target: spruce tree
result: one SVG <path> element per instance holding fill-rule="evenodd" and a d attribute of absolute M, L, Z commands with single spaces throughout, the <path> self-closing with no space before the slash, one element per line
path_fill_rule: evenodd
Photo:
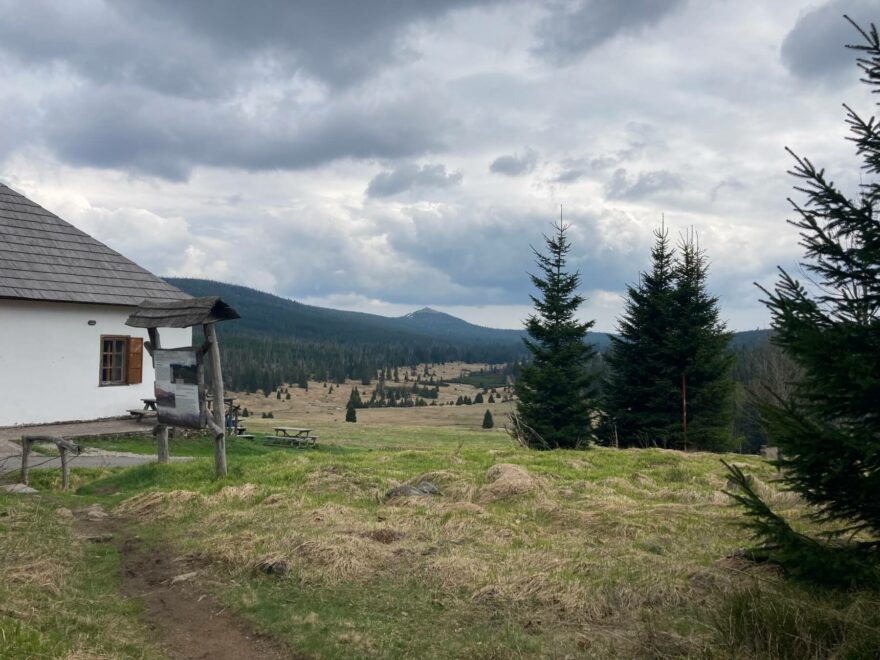
<path fill-rule="evenodd" d="M 655 241 L 651 251 L 651 270 L 641 274 L 637 285 L 627 287 L 627 297 L 622 318 L 618 322 L 618 336 L 611 336 L 612 350 L 608 357 L 610 371 L 606 385 L 605 402 L 609 418 L 605 434 L 608 441 L 620 446 L 668 446 L 678 429 L 677 379 L 670 351 L 669 337 L 672 324 L 676 266 L 674 250 L 671 245 L 665 224 L 654 231 Z"/>
<path fill-rule="evenodd" d="M 360 394 L 356 387 L 352 388 L 347 406 L 355 408 L 360 408 L 364 407 Z"/>
<path fill-rule="evenodd" d="M 346 408 L 346 412 L 345 421 L 353 423 L 357 422 L 357 418 L 356 409 L 353 404 L 349 403 Z"/>
<path fill-rule="evenodd" d="M 532 357 L 531 363 L 521 367 L 516 383 L 517 411 L 512 420 L 517 439 L 530 447 L 544 449 L 586 447 L 592 436 L 590 416 L 595 388 L 594 378 L 587 368 L 596 350 L 586 342 L 586 335 L 593 322 L 579 322 L 575 315 L 584 298 L 577 293 L 580 277 L 578 272 L 566 272 L 566 259 L 571 247 L 566 234 L 568 227 L 560 222 L 554 225 L 555 235 L 545 238 L 548 254 L 542 254 L 533 248 L 540 274 L 529 276 L 541 297 L 530 296 L 536 310 L 526 321 L 527 338 L 523 340 Z"/>
<path fill-rule="evenodd" d="M 732 429 L 734 384 L 731 373 L 735 357 L 729 349 L 731 334 L 719 318 L 718 299 L 708 293 L 706 281 L 708 266 L 704 251 L 699 248 L 693 229 L 679 242 L 679 255 L 675 270 L 675 289 L 673 294 L 672 321 L 668 336 L 678 395 L 680 426 L 675 445 L 680 448 L 716 451 L 733 449 Z"/>
<path fill-rule="evenodd" d="M 659 446 L 683 449 L 724 450 L 732 448 L 733 381 L 731 375 L 734 356 L 728 349 L 730 334 L 719 319 L 718 300 L 707 292 L 707 260 L 692 231 L 680 240 L 677 253 L 671 246 L 665 225 L 655 231 L 651 270 L 640 275 L 638 286 L 629 286 L 623 316 L 618 323 L 618 337 L 612 337 L 612 350 L 608 360 L 610 370 L 605 389 L 606 420 L 601 432 L 606 442 L 620 446 Z"/>
<path fill-rule="evenodd" d="M 494 421 L 491 412 L 487 409 L 485 412 L 484 417 L 482 423 L 482 429 L 490 429 L 494 427 Z"/>
<path fill-rule="evenodd" d="M 880 550 L 880 330 L 880 223 L 877 206 L 880 196 L 880 127 L 874 117 L 866 121 L 845 105 L 852 140 L 861 159 L 864 181 L 856 198 L 849 197 L 808 159 L 796 156 L 791 174 L 798 180 L 794 187 L 805 201 L 791 201 L 797 218 L 788 222 L 798 228 L 805 255 L 800 266 L 811 282 L 806 286 L 783 269 L 772 293 L 764 289 L 775 332 L 773 340 L 802 371 L 788 398 L 758 405 L 767 435 L 781 450 L 779 462 L 785 482 L 815 508 L 815 517 L 834 526 L 839 535 L 861 533 L 860 544 L 830 544 L 798 534 L 750 489 L 748 479 L 734 467 L 729 468 L 740 489 L 734 496 L 747 507 L 753 530 L 776 547 L 775 558 L 787 567 L 815 579 L 856 579 L 836 569 L 851 569 L 854 564 L 840 561 L 849 552 L 859 554 Z M 873 23 L 867 32 L 855 25 L 865 42 L 857 46 L 862 79 L 875 93 L 880 89 L 880 38 Z"/>

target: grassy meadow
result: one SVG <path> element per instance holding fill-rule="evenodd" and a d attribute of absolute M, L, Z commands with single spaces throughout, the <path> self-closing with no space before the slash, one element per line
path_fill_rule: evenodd
<path fill-rule="evenodd" d="M 56 471 L 31 473 L 40 498 L 0 495 L 0 657 L 161 657 L 162 650 L 146 631 L 137 601 L 120 597 L 120 546 L 91 544 L 76 535 L 74 513 L 98 503 L 119 522 L 120 535 L 135 536 L 158 552 L 199 566 L 200 586 L 236 615 L 306 657 L 459 658 L 613 657 L 666 658 L 873 658 L 880 647 L 880 599 L 874 593 L 821 590 L 786 579 L 772 566 L 752 564 L 734 555 L 751 542 L 726 494 L 727 479 L 718 455 L 653 449 L 534 452 L 518 448 L 503 431 L 478 429 L 485 406 L 445 406 L 359 413 L 411 413 L 408 425 L 365 416 L 356 425 L 333 421 L 331 406 L 310 409 L 320 441 L 318 449 L 279 449 L 255 441 L 229 440 L 229 478 L 214 480 L 209 438 L 173 438 L 171 454 L 196 456 L 190 463 L 73 471 L 73 493 L 60 493 Z M 758 457 L 726 456 L 755 476 L 757 487 L 785 514 L 808 526 L 799 498 L 775 488 L 776 469 Z M 305 425 L 303 402 L 260 398 L 280 412 L 274 420 L 255 419 L 257 434 L 273 425 Z M 153 452 L 150 438 L 117 438 L 86 443 L 114 451 Z M 390 488 L 428 480 L 441 494 L 386 498 Z M 440 409 L 452 416 L 445 425 L 430 416 Z M 310 386 L 320 405 L 323 386 Z"/>

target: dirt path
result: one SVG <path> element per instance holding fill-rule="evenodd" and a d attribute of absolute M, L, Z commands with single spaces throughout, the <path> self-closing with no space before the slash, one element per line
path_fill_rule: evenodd
<path fill-rule="evenodd" d="M 97 543 L 113 543 L 122 554 L 122 592 L 127 597 L 143 600 L 145 621 L 156 634 L 159 642 L 170 658 L 177 660 L 203 659 L 220 660 L 306 658 L 273 639 L 255 632 L 244 622 L 236 617 L 198 586 L 204 568 L 191 558 L 179 557 L 145 548 L 139 539 L 125 534 L 120 523 L 97 508 L 91 507 L 76 514 L 75 531 L 87 540 Z"/>

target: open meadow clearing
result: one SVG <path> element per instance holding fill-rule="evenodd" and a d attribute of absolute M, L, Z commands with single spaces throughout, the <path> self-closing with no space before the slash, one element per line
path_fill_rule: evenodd
<path fill-rule="evenodd" d="M 428 367 L 438 382 L 442 380 L 447 383 L 440 387 L 435 405 L 412 407 L 362 408 L 357 411 L 358 423 L 368 426 L 377 425 L 395 425 L 467 428 L 479 429 L 486 409 L 490 410 L 500 426 L 513 407 L 512 403 L 501 400 L 513 394 L 498 383 L 503 377 L 491 374 L 482 376 L 480 370 L 491 369 L 493 365 L 457 363 L 435 364 Z M 356 380 L 348 380 L 343 384 L 309 381 L 307 390 L 290 383 L 284 389 L 291 395 L 289 400 L 284 393 L 279 399 L 276 391 L 268 394 L 232 392 L 237 404 L 249 410 L 250 417 L 241 421 L 251 429 L 271 432 L 273 426 L 286 424 L 320 426 L 327 423 L 344 421 L 346 408 L 352 389 L 356 388 L 365 403 L 378 384 L 374 379 L 368 386 Z M 455 406 L 454 402 L 461 396 L 468 396 L 472 399 L 483 390 L 487 403 Z M 405 381 L 402 368 L 399 382 L 387 381 L 386 388 L 412 388 L 416 380 Z M 450 382 L 463 376 L 474 384 Z M 488 397 L 495 390 L 496 403 L 488 403 Z M 419 382 L 418 387 L 434 387 L 429 382 Z M 261 415 L 272 412 L 273 419 L 263 419 Z M 416 372 L 422 373 L 426 365 L 418 365 Z M 484 388 L 476 387 L 484 380 L 488 385 Z M 436 401 L 429 398 L 426 403 Z"/>
<path fill-rule="evenodd" d="M 60 493 L 57 471 L 31 473 L 40 498 L 0 495 L 0 657 L 159 657 L 181 651 L 174 628 L 175 604 L 189 613 L 203 607 L 230 619 L 224 631 L 244 629 L 237 644 L 258 644 L 263 657 L 791 657 L 873 657 L 880 646 L 880 601 L 872 594 L 823 591 L 786 580 L 775 570 L 733 556 L 750 541 L 739 524 L 742 515 L 722 492 L 727 479 L 718 455 L 649 449 L 536 452 L 519 449 L 503 432 L 444 427 L 329 422 L 314 425 L 321 438 L 317 449 L 277 449 L 257 441 L 230 440 L 228 479 L 213 479 L 210 439 L 172 439 L 171 454 L 198 457 L 185 464 L 150 464 L 122 470 L 73 470 L 73 493 Z M 796 496 L 774 490 L 775 468 L 757 457 L 726 456 L 748 468 L 776 508 L 797 519 L 805 512 Z M 150 439 L 131 438 L 84 443 L 119 451 L 152 452 Z M 434 494 L 386 496 L 391 488 L 428 482 L 437 489 Z M 193 630 L 186 643 L 206 644 Z M 162 604 L 150 600 L 161 588 Z"/>

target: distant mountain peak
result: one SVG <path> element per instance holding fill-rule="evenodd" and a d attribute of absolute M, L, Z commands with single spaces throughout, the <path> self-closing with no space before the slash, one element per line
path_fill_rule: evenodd
<path fill-rule="evenodd" d="M 417 318 L 430 315 L 445 315 L 444 313 L 434 309 L 427 306 L 422 308 L 408 314 L 403 317 L 408 319 Z"/>

